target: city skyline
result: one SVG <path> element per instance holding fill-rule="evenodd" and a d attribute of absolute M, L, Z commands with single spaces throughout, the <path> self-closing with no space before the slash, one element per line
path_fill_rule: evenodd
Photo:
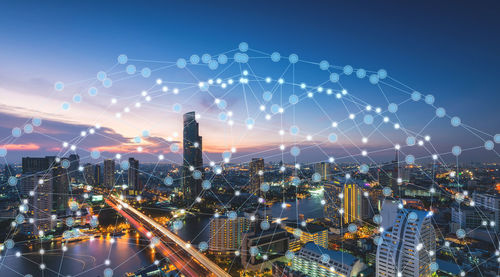
<path fill-rule="evenodd" d="M 21 2 L 0 2 L 0 118 L 0 275 L 32 277 L 86 276 L 287 277 L 494 277 L 500 275 L 500 122 L 497 115 L 499 99 L 497 79 L 500 43 L 500 5 L 492 0 L 471 2 L 439 1 L 402 2 L 397 0 L 344 2 L 287 0 L 227 1 L 93 0 L 82 2 L 28 0 Z"/>

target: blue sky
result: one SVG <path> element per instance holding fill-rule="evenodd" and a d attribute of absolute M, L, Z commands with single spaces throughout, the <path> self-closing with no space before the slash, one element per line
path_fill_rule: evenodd
<path fill-rule="evenodd" d="M 297 53 L 303 59 L 317 61 L 324 59 L 335 65 L 349 64 L 374 70 L 384 68 L 393 76 L 411 86 L 436 96 L 436 104 L 445 106 L 448 113 L 460 115 L 462 121 L 490 134 L 498 133 L 500 126 L 497 109 L 500 98 L 497 81 L 500 43 L 498 32 L 500 28 L 499 5 L 494 1 L 471 2 L 421 1 L 410 4 L 397 1 L 270 1 L 89 1 L 82 2 L 53 1 L 49 4 L 35 1 L 5 2 L 0 3 L 0 25 L 2 30 L 0 38 L 0 78 L 6 91 L 27 91 L 41 95 L 51 92 L 54 82 L 60 80 L 68 81 L 84 79 L 94 76 L 97 71 L 113 65 L 118 55 L 125 53 L 131 58 L 162 60 L 175 60 L 179 57 L 188 57 L 193 53 L 219 53 L 236 48 L 239 42 L 246 41 L 253 48 L 268 52 L 279 51 L 284 54 Z M 416 108 L 408 118 L 408 123 L 417 125 L 423 111 Z M 6 137 L 16 121 L 12 119 L 1 124 L 5 130 L 0 137 Z M 23 118 L 26 112 L 17 108 L 13 115 Z M 303 79 L 314 79 L 315 75 L 306 71 Z M 369 92 L 364 93 L 360 86 L 360 95 L 370 98 Z M 439 126 L 429 127 L 439 132 Z M 24 101 L 33 101 L 27 96 Z M 447 136 L 442 136 L 444 144 Z"/>

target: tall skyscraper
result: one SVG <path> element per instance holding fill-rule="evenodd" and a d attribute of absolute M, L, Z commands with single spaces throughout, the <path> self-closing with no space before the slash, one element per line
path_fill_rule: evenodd
<path fill-rule="evenodd" d="M 321 163 L 316 163 L 314 167 L 315 171 L 315 173 L 317 173 L 321 175 L 321 181 L 329 181 L 331 180 L 330 163 L 324 162 L 319 162 Z"/>
<path fill-rule="evenodd" d="M 362 192 L 358 185 L 354 183 L 347 183 L 344 185 L 343 196 L 343 206 L 344 212 L 343 216 L 345 224 L 350 223 L 361 219 L 362 205 Z"/>
<path fill-rule="evenodd" d="M 254 193 L 258 196 L 260 196 L 260 187 L 261 185 L 264 181 L 264 159 L 260 158 L 253 158 L 250 163 L 249 166 L 250 170 L 249 173 L 250 193 Z"/>
<path fill-rule="evenodd" d="M 115 161 L 112 159 L 107 159 L 105 160 L 104 161 L 104 186 L 109 189 L 113 188 L 115 184 L 115 180 L 114 176 L 115 170 Z"/>
<path fill-rule="evenodd" d="M 139 170 L 138 172 L 139 166 L 139 161 L 131 157 L 132 158 L 129 158 L 128 181 L 129 188 L 134 190 L 137 192 L 142 192 L 143 188 L 140 184 L 139 177 Z"/>
<path fill-rule="evenodd" d="M 95 178 L 94 169 L 94 165 L 90 164 L 91 163 L 86 163 L 84 166 L 83 176 L 86 183 L 92 186 L 95 186 L 96 181 Z"/>
<path fill-rule="evenodd" d="M 202 146 L 202 138 L 199 134 L 199 126 L 196 120 L 195 112 L 189 112 L 183 115 L 183 179 L 182 189 L 184 200 L 192 200 L 196 198 L 201 191 L 201 186 L 203 169 Z M 198 179 L 196 175 L 201 176 Z"/>
<path fill-rule="evenodd" d="M 102 182 L 101 177 L 101 166 L 99 164 L 95 164 L 94 167 L 94 174 L 95 186 L 101 185 Z"/>
<path fill-rule="evenodd" d="M 420 210 L 406 209 L 402 209 L 392 210 L 393 213 L 397 213 L 396 217 L 391 227 L 385 231 L 381 236 L 382 241 L 377 248 L 376 263 L 376 276 L 389 277 L 398 276 L 398 273 L 406 277 L 425 277 L 433 275 L 429 265 L 435 262 L 435 256 L 429 253 L 436 253 L 436 237 L 434 228 L 431 222 L 431 216 L 429 212 Z"/>
<path fill-rule="evenodd" d="M 79 163 L 80 159 L 78 154 L 70 154 L 68 158 L 69 162 L 70 160 L 70 165 L 68 169 L 68 173 L 71 179 L 73 179 L 77 180 L 80 174 L 79 173 Z"/>
<path fill-rule="evenodd" d="M 53 226 L 51 218 L 52 207 L 53 203 L 52 198 L 53 193 L 52 182 L 52 175 L 50 171 L 44 173 L 40 172 L 30 173 L 28 172 L 24 174 L 21 180 L 20 191 L 21 196 L 28 201 L 28 210 L 26 214 L 28 218 L 33 218 L 33 223 L 27 222 L 22 224 L 21 229 L 22 233 L 28 236 L 36 236 L 40 230 L 45 232 L 51 230 Z"/>

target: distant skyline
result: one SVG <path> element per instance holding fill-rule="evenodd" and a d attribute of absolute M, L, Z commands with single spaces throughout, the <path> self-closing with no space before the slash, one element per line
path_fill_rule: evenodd
<path fill-rule="evenodd" d="M 282 128 L 288 132 L 290 126 L 279 127 L 277 120 L 257 127 L 242 140 L 236 142 L 227 135 L 229 131 L 214 119 L 217 113 L 209 96 L 190 99 L 187 93 L 172 97 L 186 107 L 181 113 L 164 113 L 159 109 L 172 104 L 170 100 L 154 103 L 163 106 L 143 108 L 137 115 L 117 123 L 114 119 L 115 112 L 121 112 L 124 106 L 109 107 L 109 98 L 130 99 L 152 84 L 157 77 L 172 80 L 186 76 L 153 73 L 150 79 L 117 84 L 91 101 L 83 92 L 84 102 L 72 105 L 71 111 L 61 111 L 62 101 L 70 102 L 74 93 L 85 88 L 84 83 L 62 93 L 54 91 L 54 82 L 61 81 L 66 83 L 93 78 L 99 70 L 107 70 L 115 64 L 118 55 L 125 54 L 131 59 L 175 61 L 179 57 L 189 58 L 191 54 L 220 53 L 236 48 L 241 41 L 248 42 L 251 48 L 268 52 L 279 51 L 284 56 L 296 53 L 303 59 L 319 62 L 324 59 L 335 65 L 351 65 L 369 70 L 386 69 L 391 76 L 426 94 L 433 94 L 436 98 L 436 105 L 446 107 L 447 114 L 460 116 L 462 122 L 493 135 L 500 132 L 497 110 L 500 97 L 496 74 L 499 61 L 500 38 L 496 35 L 500 29 L 499 4 L 494 1 L 456 3 L 452 6 L 439 2 L 425 1 L 412 5 L 394 1 L 382 7 L 373 2 L 319 2 L 313 6 L 301 1 L 205 2 L 150 1 L 147 5 L 132 1 L 122 1 L 119 5 L 94 1 L 75 3 L 59 2 L 50 6 L 33 1 L 24 3 L 4 2 L 0 4 L 0 25 L 2 29 L 0 59 L 0 145 L 8 149 L 7 160 L 14 162 L 25 156 L 40 156 L 62 154 L 68 150 L 61 147 L 63 141 L 69 141 L 97 123 L 101 124 L 100 135 L 79 143 L 77 153 L 86 158 L 93 149 L 99 149 L 106 158 L 118 153 L 137 157 L 145 162 L 157 160 L 156 155 L 164 154 L 166 161 L 180 162 L 180 153 L 168 153 L 169 144 L 182 141 L 182 113 L 192 110 L 201 114 L 200 133 L 204 139 L 204 155 L 215 160 L 234 145 L 237 149 L 234 162 L 246 162 L 254 157 L 267 157 L 266 161 L 280 159 L 280 137 L 268 135 Z M 432 123 L 426 131 L 438 147 L 437 152 L 448 152 L 457 144 L 464 148 L 480 146 L 472 134 L 449 127 L 445 130 L 442 123 Z M 295 113 L 299 126 L 312 133 L 321 129 L 327 120 L 317 113 L 314 103 L 305 102 Z M 330 155 L 342 158 L 346 156 L 344 147 L 357 156 L 360 151 L 351 142 L 341 146 L 326 147 L 328 154 L 313 148 L 299 157 L 298 162 L 326 160 Z M 410 128 L 421 129 L 423 120 L 434 111 L 420 106 L 411 106 L 402 118 Z M 12 140 L 8 139 L 13 127 L 22 127 L 31 117 L 40 117 L 44 123 L 34 133 Z M 483 151 L 464 153 L 463 160 L 498 161 L 498 153 Z M 348 88 L 356 91 L 356 95 L 377 103 L 371 91 L 355 83 L 346 82 Z M 149 154 L 133 153 L 137 146 L 133 141 L 145 128 L 152 132 L 141 143 Z M 300 72 L 300 78 L 312 84 L 319 81 L 317 68 Z M 230 95 L 225 99 L 235 111 L 246 108 L 240 97 Z M 365 150 L 386 148 L 388 143 L 376 138 L 366 143 Z M 392 149 L 373 154 L 373 159 L 388 160 L 394 156 Z M 335 106 L 331 106 L 331 116 L 342 116 Z M 360 139 L 356 134 L 347 133 L 357 143 Z M 394 141 L 403 144 L 405 138 L 399 135 Z M 269 69 L 269 73 L 278 77 L 278 69 Z M 287 137 L 284 143 L 290 146 L 292 139 Z M 294 160 L 288 153 L 285 159 Z"/>

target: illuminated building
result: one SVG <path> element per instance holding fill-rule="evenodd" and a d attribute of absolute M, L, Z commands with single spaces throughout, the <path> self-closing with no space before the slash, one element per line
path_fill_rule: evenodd
<path fill-rule="evenodd" d="M 304 226 L 295 222 L 285 222 L 284 229 L 291 234 L 295 234 L 300 233 L 299 239 L 302 244 L 305 244 L 309 242 L 314 242 L 315 244 L 328 249 L 328 228 L 315 224 L 308 224 Z M 300 230 L 300 232 L 296 232 L 296 228 Z"/>
<path fill-rule="evenodd" d="M 233 254 L 240 246 L 243 233 L 244 232 L 248 231 L 249 227 L 248 219 L 242 216 L 239 216 L 234 219 L 230 219 L 226 216 L 221 216 L 217 217 L 214 217 L 211 219 L 209 227 L 210 231 L 209 250 L 211 253 L 224 254 Z"/>
<path fill-rule="evenodd" d="M 85 182 L 90 185 L 94 186 L 96 182 L 95 177 L 94 171 L 94 167 L 92 164 L 88 163 L 87 162 L 84 166 L 83 174 Z"/>
<path fill-rule="evenodd" d="M 115 180 L 114 176 L 115 170 L 115 161 L 112 159 L 107 159 L 105 160 L 104 161 L 104 186 L 109 189 L 113 188 L 115 184 Z"/>
<path fill-rule="evenodd" d="M 264 173 L 263 175 L 264 167 L 264 159 L 260 158 L 253 158 L 249 164 L 250 172 L 249 171 L 250 192 L 255 194 L 259 196 L 260 194 L 260 187 L 261 185 L 264 181 Z"/>
<path fill-rule="evenodd" d="M 321 163 L 316 163 L 314 167 L 315 173 L 317 173 L 321 175 L 321 181 L 329 181 L 331 180 L 330 163 L 326 162 L 319 162 Z"/>
<path fill-rule="evenodd" d="M 366 269 L 366 265 L 352 255 L 344 252 L 327 249 L 310 242 L 303 246 L 299 252 L 295 254 L 292 263 L 292 269 L 303 273 L 309 276 L 314 277 L 318 276 L 325 277 L 332 277 L 357 276 L 362 270 Z"/>
<path fill-rule="evenodd" d="M 361 219 L 362 205 L 362 192 L 358 185 L 353 183 L 347 183 L 344 185 L 343 196 L 343 207 L 344 211 L 343 218 L 344 223 L 350 223 Z"/>
<path fill-rule="evenodd" d="M 326 202 L 324 206 L 324 215 L 327 220 L 331 221 L 334 226 L 340 226 L 341 220 L 341 214 L 338 212 L 341 207 L 341 200 L 338 195 L 342 192 L 342 187 L 334 183 L 326 183 L 323 185 L 324 189 L 324 195 Z"/>
<path fill-rule="evenodd" d="M 189 112 L 183 115 L 183 176 L 182 191 L 184 200 L 189 201 L 195 199 L 201 191 L 201 186 L 202 178 L 194 178 L 193 175 L 196 171 L 203 172 L 202 145 L 202 138 L 199 134 L 199 125 L 196 119 L 195 112 Z"/>
<path fill-rule="evenodd" d="M 140 183 L 139 176 L 139 170 L 138 172 L 139 166 L 139 161 L 131 157 L 129 159 L 128 178 L 128 186 L 136 192 L 138 193 L 142 192 L 143 189 Z"/>
<path fill-rule="evenodd" d="M 23 178 L 21 179 L 20 192 L 24 199 L 27 199 L 29 211 L 26 214 L 27 218 L 34 219 L 31 224 L 29 220 L 21 225 L 21 232 L 28 236 L 38 235 L 39 230 L 46 232 L 52 229 L 51 210 L 52 212 L 52 196 L 53 192 L 52 181 L 52 175 L 50 171 L 43 173 L 40 172 L 23 174 Z"/>
<path fill-rule="evenodd" d="M 436 253 L 436 236 L 434 228 L 431 222 L 431 214 L 426 211 L 402 208 L 392 212 L 397 214 L 391 227 L 384 231 L 381 236 L 382 241 L 377 248 L 376 265 L 376 276 L 387 277 L 397 276 L 399 272 L 403 276 L 416 277 L 431 276 L 432 273 L 430 267 L 431 263 L 435 262 L 435 256 L 428 253 Z"/>

